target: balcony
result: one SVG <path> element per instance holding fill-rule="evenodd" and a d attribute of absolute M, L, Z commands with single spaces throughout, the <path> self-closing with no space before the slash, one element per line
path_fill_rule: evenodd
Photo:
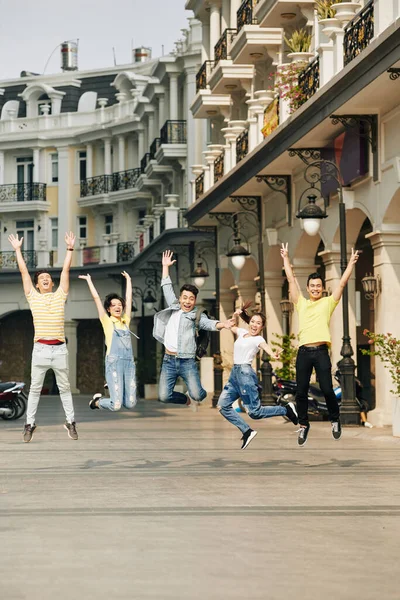
<path fill-rule="evenodd" d="M 201 173 L 195 180 L 195 196 L 196 200 L 201 197 L 204 193 L 204 173 Z"/>
<path fill-rule="evenodd" d="M 34 210 L 47 211 L 49 207 L 49 203 L 46 202 L 46 184 L 42 183 L 34 183 L 20 184 L 10 184 L 0 185 L 0 208 L 1 212 L 19 212 L 25 210 Z"/>
<path fill-rule="evenodd" d="M 215 58 L 214 65 L 210 74 L 207 82 L 213 95 L 226 93 L 242 87 L 247 90 L 254 75 L 254 66 L 251 64 L 232 64 L 231 49 L 238 31 L 235 29 L 226 29 L 217 43 L 214 48 Z M 200 116 L 196 113 L 196 117 Z M 241 84 L 246 81 L 244 85 Z"/>
<path fill-rule="evenodd" d="M 16 255 L 14 251 L 2 251 L 0 254 L 0 269 L 18 269 L 18 263 L 17 265 Z M 37 254 L 35 250 L 29 251 L 23 250 L 22 254 L 28 269 L 35 269 L 37 265 Z"/>
<path fill-rule="evenodd" d="M 150 159 L 153 160 L 154 160 L 157 152 L 161 144 L 161 139 L 159 138 L 155 138 L 152 143 L 150 147 Z"/>
<path fill-rule="evenodd" d="M 129 262 L 134 258 L 135 254 L 134 246 L 134 242 L 123 242 L 117 244 L 117 263 L 124 262 Z"/>
<path fill-rule="evenodd" d="M 83 198 L 90 196 L 95 196 L 104 194 L 108 194 L 112 188 L 112 175 L 101 175 L 94 177 L 88 178 L 80 181 L 80 197 Z"/>
<path fill-rule="evenodd" d="M 248 153 L 249 147 L 249 133 L 246 128 L 237 138 L 236 143 L 236 163 L 240 162 Z"/>
<path fill-rule="evenodd" d="M 307 67 L 307 68 L 300 72 L 298 79 L 298 84 L 300 91 L 301 97 L 298 102 L 299 106 L 311 98 L 318 90 L 320 85 L 320 73 L 319 58 L 318 56 L 312 60 Z"/>
<path fill-rule="evenodd" d="M 374 4 L 373 0 L 370 0 L 360 12 L 349 22 L 345 28 L 345 32 L 343 45 L 344 49 L 344 63 L 345 67 L 349 63 L 366 48 L 374 37 Z"/>
<path fill-rule="evenodd" d="M 203 90 L 207 89 L 209 77 L 214 65 L 214 61 L 208 60 L 205 61 L 196 75 L 196 94 L 199 90 Z"/>
<path fill-rule="evenodd" d="M 139 177 L 141 173 L 140 168 L 136 168 L 128 170 L 114 173 L 113 172 L 112 179 L 112 188 L 110 191 L 114 192 L 117 191 L 134 188 Z"/>
<path fill-rule="evenodd" d="M 163 126 L 160 132 L 161 145 L 166 144 L 187 144 L 186 120 L 168 120 Z"/>
<path fill-rule="evenodd" d="M 214 54 L 215 60 L 214 67 L 222 60 L 226 60 L 230 59 L 230 50 L 232 43 L 232 41 L 237 33 L 237 30 L 232 28 L 227 28 L 223 33 L 214 48 Z"/>
<path fill-rule="evenodd" d="M 151 160 L 151 156 L 150 152 L 147 152 L 142 158 L 140 162 L 140 168 L 141 174 L 144 174 L 146 170 L 146 169 L 149 164 Z"/>
<path fill-rule="evenodd" d="M 214 163 L 214 184 L 216 183 L 223 177 L 224 173 L 224 152 L 222 152 L 216 159 Z"/>
<path fill-rule="evenodd" d="M 248 25 L 257 24 L 257 20 L 254 15 L 253 9 L 256 4 L 258 4 L 258 0 L 245 0 L 238 9 L 237 14 L 237 32 L 239 32 L 244 25 Z"/>
<path fill-rule="evenodd" d="M 253 2 L 253 18 L 257 19 L 258 24 L 262 27 L 285 27 L 287 21 L 285 17 L 282 17 L 282 13 L 290 15 L 290 26 L 295 28 L 300 27 L 305 11 L 309 14 L 313 14 L 315 7 L 315 0 L 301 0 L 301 3 L 297 0 L 259 0 Z M 301 5 L 301 11 L 298 9 Z"/>

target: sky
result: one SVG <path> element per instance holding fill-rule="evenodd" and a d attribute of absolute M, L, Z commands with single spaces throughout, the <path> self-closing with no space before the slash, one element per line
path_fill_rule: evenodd
<path fill-rule="evenodd" d="M 55 47 L 66 40 L 79 39 L 79 52 L 78 65 L 80 70 L 105 67 L 114 65 L 113 46 L 117 64 L 125 64 L 131 62 L 131 48 L 142 46 L 151 47 L 153 57 L 162 56 L 162 45 L 166 55 L 174 48 L 174 42 L 183 36 L 181 30 L 187 27 L 191 11 L 185 11 L 185 0 L 66 0 L 62 2 L 58 0 L 0 0 L 0 80 L 18 78 L 22 70 L 43 73 L 46 64 Z M 60 72 L 60 51 L 57 47 L 46 68 L 46 74 Z"/>

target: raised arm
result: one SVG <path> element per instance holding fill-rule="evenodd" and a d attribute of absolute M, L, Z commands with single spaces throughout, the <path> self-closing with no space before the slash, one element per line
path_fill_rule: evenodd
<path fill-rule="evenodd" d="M 124 271 L 121 273 L 123 277 L 125 277 L 126 282 L 125 301 L 125 314 L 130 322 L 131 317 L 132 307 L 132 281 L 130 275 L 125 271 Z"/>
<path fill-rule="evenodd" d="M 164 279 L 168 277 L 169 277 L 169 267 L 173 265 L 173 264 L 177 261 L 172 259 L 173 255 L 172 251 L 167 250 L 163 252 L 162 259 L 162 278 Z"/>
<path fill-rule="evenodd" d="M 279 359 L 282 350 L 277 350 L 275 353 L 271 348 L 267 343 L 268 342 L 263 342 L 258 346 L 267 353 L 271 358 L 275 359 Z"/>
<path fill-rule="evenodd" d="M 291 298 L 294 304 L 297 304 L 299 297 L 301 293 L 298 287 L 296 279 L 293 272 L 289 257 L 288 250 L 288 244 L 282 244 L 280 252 L 283 260 L 283 264 L 286 275 L 289 285 L 289 290 Z"/>
<path fill-rule="evenodd" d="M 210 331 L 220 331 L 223 329 L 230 329 L 235 326 L 235 319 L 231 318 L 225 321 L 218 321 L 209 318 L 203 313 L 200 318 L 199 325 L 199 329 L 202 329 Z"/>
<path fill-rule="evenodd" d="M 351 256 L 348 263 L 347 267 L 342 276 L 339 283 L 338 287 L 333 291 L 332 296 L 337 303 L 340 299 L 351 275 L 355 265 L 359 257 L 358 251 L 354 251 L 352 247 L 351 252 Z"/>
<path fill-rule="evenodd" d="M 89 289 L 94 300 L 97 308 L 99 317 L 100 319 L 104 316 L 106 311 L 105 310 L 102 303 L 98 293 L 92 281 L 91 277 L 88 273 L 87 275 L 79 275 L 79 278 L 87 281 Z"/>
<path fill-rule="evenodd" d="M 14 250 L 16 254 L 17 263 L 21 274 L 23 286 L 24 291 L 25 295 L 29 295 L 33 287 L 32 281 L 25 263 L 22 253 L 21 249 L 23 241 L 23 236 L 20 240 L 17 235 L 10 234 L 8 239 Z"/>
<path fill-rule="evenodd" d="M 177 261 L 172 258 L 174 253 L 168 250 L 163 252 L 162 259 L 162 277 L 161 286 L 165 300 L 168 306 L 170 306 L 177 303 L 178 301 L 175 294 L 172 283 L 169 276 L 169 267 L 173 265 Z"/>
<path fill-rule="evenodd" d="M 67 248 L 66 256 L 65 257 L 62 272 L 61 271 L 60 286 L 66 295 L 69 291 L 69 273 L 72 260 L 72 251 L 73 253 L 76 238 L 73 232 L 65 233 L 65 240 Z"/>

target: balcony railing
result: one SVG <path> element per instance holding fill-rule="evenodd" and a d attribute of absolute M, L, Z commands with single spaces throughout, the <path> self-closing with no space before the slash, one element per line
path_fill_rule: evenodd
<path fill-rule="evenodd" d="M 141 173 L 145 173 L 145 171 L 147 167 L 150 162 L 151 158 L 150 152 L 149 152 L 145 154 L 141 160 L 140 165 L 140 167 Z"/>
<path fill-rule="evenodd" d="M 222 152 L 216 159 L 214 163 L 214 183 L 216 183 L 224 174 L 224 152 Z"/>
<path fill-rule="evenodd" d="M 151 160 L 153 160 L 161 144 L 161 139 L 159 138 L 155 138 L 152 143 L 150 147 L 150 154 Z"/>
<path fill-rule="evenodd" d="M 0 254 L 0 269 L 17 269 L 18 267 L 16 256 L 15 252 L 11 251 L 2 251 Z M 22 255 L 28 269 L 32 269 L 36 268 L 37 264 L 37 255 L 36 251 L 32 250 L 23 250 Z"/>
<path fill-rule="evenodd" d="M 239 32 L 244 25 L 257 24 L 257 19 L 253 16 L 253 12 L 254 6 L 258 5 L 258 0 L 245 0 L 241 5 L 237 12 L 237 32 Z"/>
<path fill-rule="evenodd" d="M 112 175 L 101 175 L 94 177 L 88 178 L 80 181 L 80 197 L 87 197 L 93 195 L 105 194 L 112 190 Z"/>
<path fill-rule="evenodd" d="M 117 243 L 117 261 L 118 263 L 123 262 L 127 262 L 131 261 L 134 257 L 135 253 L 134 248 L 134 242 L 125 242 L 121 243 Z"/>
<path fill-rule="evenodd" d="M 187 137 L 186 120 L 167 120 L 163 126 L 160 132 L 160 136 L 161 144 L 187 144 Z"/>
<path fill-rule="evenodd" d="M 207 88 L 209 77 L 214 65 L 214 61 L 209 60 L 205 61 L 196 75 L 196 94 L 200 90 Z"/>
<path fill-rule="evenodd" d="M 236 161 L 237 163 L 241 161 L 248 153 L 249 147 L 249 141 L 248 137 L 249 135 L 248 130 L 245 130 L 237 137 L 236 142 Z"/>
<path fill-rule="evenodd" d="M 0 202 L 13 202 L 36 201 L 46 201 L 46 184 L 42 183 L 32 183 L 20 184 L 10 184 L 0 185 Z"/>
<path fill-rule="evenodd" d="M 320 77 L 319 56 L 315 57 L 304 70 L 300 72 L 298 79 L 299 88 L 300 88 L 302 99 L 302 103 L 306 102 L 309 99 L 318 91 L 320 84 Z"/>
<path fill-rule="evenodd" d="M 109 191 L 117 191 L 125 189 L 129 189 L 135 187 L 137 181 L 141 173 L 140 168 L 137 168 L 119 172 L 117 172 L 112 174 L 112 189 Z"/>
<path fill-rule="evenodd" d="M 99 246 L 95 246 L 91 247 L 86 247 L 82 249 L 82 259 L 83 265 L 94 264 L 99 264 L 101 259 L 101 247 Z"/>
<path fill-rule="evenodd" d="M 344 40 L 343 44 L 344 52 L 344 65 L 346 65 L 350 62 L 368 46 L 374 36 L 374 1 L 370 0 L 358 14 L 349 22 L 345 28 Z"/>
<path fill-rule="evenodd" d="M 230 50 L 231 44 L 233 39 L 237 33 L 237 30 L 232 28 L 227 28 L 224 32 L 215 46 L 214 49 L 215 65 L 221 60 L 227 60 L 230 55 Z"/>
<path fill-rule="evenodd" d="M 204 173 L 202 173 L 196 178 L 195 183 L 195 194 L 196 200 L 201 196 L 204 194 Z"/>

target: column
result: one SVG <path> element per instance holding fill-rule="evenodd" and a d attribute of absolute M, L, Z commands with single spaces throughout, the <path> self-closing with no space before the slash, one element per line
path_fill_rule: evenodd
<path fill-rule="evenodd" d="M 107 175 L 111 175 L 112 173 L 111 158 L 111 139 L 107 137 L 104 141 L 104 174 Z"/>
<path fill-rule="evenodd" d="M 80 390 L 77 387 L 77 330 L 78 322 L 74 320 L 69 321 L 65 321 L 65 334 L 67 342 L 69 365 L 69 380 L 71 388 L 71 392 L 74 394 L 79 394 Z"/>
<path fill-rule="evenodd" d="M 57 266 L 61 266 L 63 263 L 65 255 L 65 242 L 64 240 L 65 232 L 71 230 L 69 219 L 69 205 L 70 207 L 69 196 L 70 166 L 70 154 L 68 146 L 57 148 L 58 156 L 58 241 Z"/>
<path fill-rule="evenodd" d="M 230 371 L 233 364 L 233 346 L 235 339 L 233 333 L 229 330 L 223 329 L 220 334 L 220 350 L 224 368 L 223 375 L 223 384 L 225 385 L 229 377 Z M 227 320 L 233 313 L 236 294 L 235 292 L 229 289 L 221 289 L 219 294 L 220 300 L 220 313 L 219 317 L 221 321 Z"/>
<path fill-rule="evenodd" d="M 164 196 L 168 205 L 165 209 L 165 229 L 173 229 L 178 228 L 178 221 L 179 207 L 174 205 L 179 201 L 179 196 L 175 194 L 168 194 Z"/>
<path fill-rule="evenodd" d="M 396 231 L 388 231 L 382 232 L 378 231 L 365 235 L 371 242 L 374 253 L 374 275 L 381 277 L 382 290 L 375 300 L 375 333 L 392 333 L 396 338 L 400 339 L 400 325 L 398 305 L 398 300 L 400 293 L 400 233 Z M 395 397 L 390 391 L 393 387 L 388 370 L 384 368 L 381 360 L 376 357 L 376 409 L 369 414 L 368 419 L 376 426 L 391 425 L 394 419 L 392 414 Z M 393 434 L 400 437 L 400 431 L 393 429 Z"/>
<path fill-rule="evenodd" d="M 162 93 L 162 95 L 160 95 L 158 100 L 159 102 L 158 112 L 159 114 L 158 128 L 160 131 L 165 122 L 165 97 Z"/>
<path fill-rule="evenodd" d="M 0 185 L 3 185 L 5 181 L 4 180 L 4 151 L 0 151 Z"/>
<path fill-rule="evenodd" d="M 170 83 L 169 92 L 169 120 L 178 120 L 178 73 L 170 73 L 169 76 Z"/>
<path fill-rule="evenodd" d="M 33 182 L 38 183 L 40 180 L 40 149 L 34 149 L 33 152 Z"/>
<path fill-rule="evenodd" d="M 226 29 L 230 27 L 230 0 L 222 0 L 221 19 L 221 30 L 222 32 Z M 236 28 L 236 21 L 234 21 L 233 25 L 232 23 L 232 28 Z"/>
<path fill-rule="evenodd" d="M 198 146 L 201 142 L 196 135 L 196 123 L 197 119 L 194 119 L 193 115 L 188 106 L 187 107 L 185 116 L 187 127 L 187 157 L 186 164 L 188 167 L 184 173 L 182 174 L 185 178 L 184 184 L 186 188 L 186 198 L 191 199 L 192 188 L 190 178 L 190 165 L 196 164 L 197 150 Z M 185 96 L 187 100 L 186 104 L 189 105 L 191 100 L 195 97 L 196 91 L 196 77 L 197 67 L 191 67 L 186 69 L 185 88 Z M 190 204 L 191 200 L 187 200 L 186 204 Z"/>
<path fill-rule="evenodd" d="M 280 303 L 282 295 L 282 287 L 284 279 L 280 271 L 278 271 L 274 272 L 265 272 L 265 301 L 267 320 L 267 329 L 268 343 L 274 341 L 278 341 L 273 334 L 282 335 L 282 317 Z"/>
<path fill-rule="evenodd" d="M 140 162 L 143 157 L 144 153 L 144 132 L 143 130 L 139 130 L 138 133 L 138 163 L 140 167 Z"/>
<path fill-rule="evenodd" d="M 208 23 L 204 22 L 202 22 L 202 40 L 201 59 L 202 63 L 203 63 L 210 58 L 210 26 L 208 21 Z"/>
<path fill-rule="evenodd" d="M 210 50 L 209 55 L 211 60 L 214 60 L 215 57 L 214 48 L 219 39 L 221 35 L 220 13 L 220 9 L 218 5 L 212 4 L 210 8 Z"/>
<path fill-rule="evenodd" d="M 230 26 L 233 28 L 237 28 L 237 12 L 242 2 L 242 0 L 231 0 L 231 7 L 230 22 Z"/>
<path fill-rule="evenodd" d="M 118 169 L 121 173 L 121 171 L 125 171 L 125 139 L 123 135 L 119 135 L 121 136 L 118 136 Z"/>
<path fill-rule="evenodd" d="M 87 144 L 86 147 L 86 174 L 87 178 L 89 178 L 93 177 L 93 145 L 91 144 Z"/>
<path fill-rule="evenodd" d="M 149 146 L 150 146 L 156 136 L 155 137 L 154 126 L 154 113 L 148 113 L 148 130 Z"/>
<path fill-rule="evenodd" d="M 374 30 L 375 28 L 374 35 L 375 38 L 381 34 L 393 21 L 395 17 L 395 2 L 389 2 L 386 0 L 375 0 L 374 5 Z"/>

